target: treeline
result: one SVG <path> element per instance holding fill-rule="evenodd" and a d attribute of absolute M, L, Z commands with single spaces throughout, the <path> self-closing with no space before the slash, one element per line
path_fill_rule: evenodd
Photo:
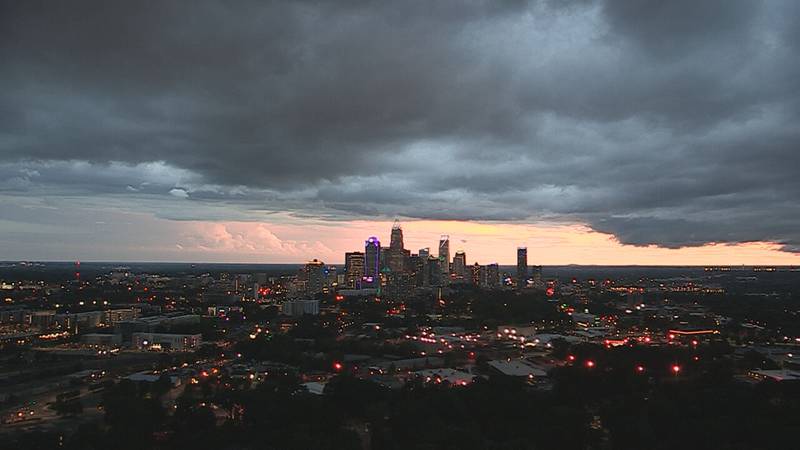
<path fill-rule="evenodd" d="M 122 381 L 104 393 L 105 420 L 100 424 L 83 426 L 59 439 L 58 433 L 34 433 L 0 441 L 0 448 L 101 450 L 246 449 L 284 450 L 301 449 L 370 449 L 379 450 L 420 449 L 537 449 L 614 449 L 633 450 L 712 449 L 727 450 L 795 448 L 796 430 L 800 429 L 800 383 L 783 381 L 752 384 L 737 380 L 724 343 L 708 343 L 693 349 L 674 347 L 624 347 L 608 349 L 597 345 L 558 346 L 557 351 L 568 363 L 552 371 L 553 390 L 536 390 L 521 380 L 494 375 L 465 387 L 411 383 L 396 391 L 346 375 L 332 378 L 321 396 L 306 392 L 292 373 L 278 371 L 256 386 L 247 379 L 234 379 L 221 372 L 201 378 L 199 384 L 188 384 L 174 406 L 161 400 L 170 387 L 167 379 L 148 385 Z"/>

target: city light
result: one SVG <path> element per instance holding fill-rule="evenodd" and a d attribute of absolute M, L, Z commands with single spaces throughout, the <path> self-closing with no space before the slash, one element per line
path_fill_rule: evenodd
<path fill-rule="evenodd" d="M 5 449 L 417 449 L 800 449 L 800 5 L 800 1 L 584 1 L 282 2 L 17 1 L 0 5 L 0 386 L 0 450 Z"/>

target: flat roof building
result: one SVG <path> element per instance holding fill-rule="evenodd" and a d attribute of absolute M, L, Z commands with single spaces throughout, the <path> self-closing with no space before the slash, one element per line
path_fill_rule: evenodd
<path fill-rule="evenodd" d="M 132 344 L 134 348 L 145 350 L 161 350 L 184 351 L 194 350 L 200 346 L 202 342 L 202 338 L 201 334 L 180 334 L 158 333 L 133 333 L 132 338 Z"/>

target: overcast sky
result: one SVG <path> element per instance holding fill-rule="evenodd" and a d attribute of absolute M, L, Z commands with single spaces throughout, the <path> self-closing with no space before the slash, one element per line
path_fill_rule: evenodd
<path fill-rule="evenodd" d="M 449 233 L 476 256 L 511 263 L 516 244 L 536 247 L 545 263 L 683 263 L 724 260 L 743 263 L 800 263 L 800 2 L 743 0 L 519 1 L 179 1 L 164 2 L 0 0 L 0 259 L 197 260 L 285 262 L 320 257 L 339 263 L 343 251 L 360 247 L 366 233 L 388 237 L 387 224 L 397 216 L 416 231 L 413 243 L 433 247 L 438 233 Z M 565 240 L 547 240 L 553 230 L 581 241 L 584 251 L 571 253 Z M 473 225 L 486 225 L 491 233 L 477 232 Z M 595 245 L 609 253 L 599 260 Z"/>

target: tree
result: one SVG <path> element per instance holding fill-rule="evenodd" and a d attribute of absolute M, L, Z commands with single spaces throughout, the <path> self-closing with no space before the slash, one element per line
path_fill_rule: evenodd
<path fill-rule="evenodd" d="M 108 434 L 110 439 L 115 442 L 119 442 L 120 449 L 145 449 L 150 447 L 153 441 L 153 433 L 164 426 L 166 415 L 161 404 L 157 399 L 145 397 L 142 390 L 133 382 L 129 380 L 123 380 L 113 388 L 105 392 L 103 398 L 103 403 L 105 410 L 105 421 L 109 428 Z"/>
<path fill-rule="evenodd" d="M 81 414 L 83 411 L 83 406 L 82 402 L 79 398 L 70 399 L 61 401 L 57 400 L 52 406 L 58 415 L 63 416 L 71 416 Z"/>

